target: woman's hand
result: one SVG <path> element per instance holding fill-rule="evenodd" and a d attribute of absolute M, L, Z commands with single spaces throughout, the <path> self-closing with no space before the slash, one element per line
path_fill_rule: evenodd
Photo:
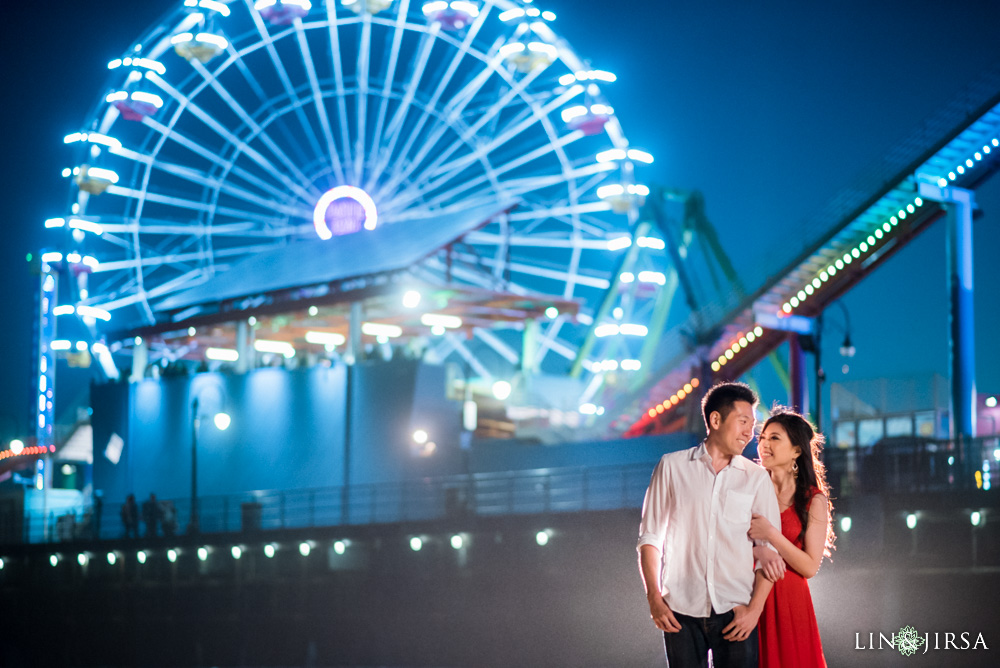
<path fill-rule="evenodd" d="M 753 550 L 754 557 L 760 564 L 766 578 L 773 583 L 783 578 L 786 570 L 786 564 L 783 558 L 778 555 L 773 549 L 763 546 L 756 546 Z"/>
<path fill-rule="evenodd" d="M 762 515 L 756 513 L 752 515 L 752 519 L 748 535 L 753 540 L 763 540 L 773 543 L 775 529 L 771 523 Z"/>

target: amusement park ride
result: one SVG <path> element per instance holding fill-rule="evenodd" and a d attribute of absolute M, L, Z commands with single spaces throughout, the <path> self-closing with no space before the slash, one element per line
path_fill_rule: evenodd
<path fill-rule="evenodd" d="M 972 201 L 962 198 L 1000 166 L 1000 86 L 995 75 L 887 160 L 884 170 L 813 221 L 819 234 L 805 253 L 749 293 L 716 238 L 699 193 L 646 186 L 639 174 L 654 157 L 630 144 L 606 96 L 616 76 L 590 67 L 554 29 L 557 17 L 529 0 L 440 1 L 378 0 L 262 0 L 247 3 L 187 0 L 110 64 L 109 84 L 87 123 L 66 138 L 70 197 L 48 221 L 52 246 L 41 255 L 37 351 L 37 444 L 52 445 L 57 364 L 63 359 L 112 381 L 128 373 L 133 380 L 179 365 L 244 372 L 264 365 L 315 366 L 403 355 L 462 367 L 463 392 L 504 395 L 509 416 L 569 415 L 587 433 L 639 435 L 686 428 L 701 388 L 718 379 L 735 379 L 790 338 L 792 396 L 802 398 L 802 358 L 796 337 L 811 332 L 812 318 L 923 229 L 950 210 L 955 239 L 971 232 Z M 956 246 L 956 267 L 971 266 L 971 248 Z M 531 389 L 557 378 L 559 393 Z M 968 368 L 971 352 L 966 346 L 954 368 Z"/>

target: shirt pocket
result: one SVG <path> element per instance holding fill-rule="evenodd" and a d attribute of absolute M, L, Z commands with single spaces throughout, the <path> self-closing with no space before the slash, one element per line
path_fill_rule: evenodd
<path fill-rule="evenodd" d="M 729 490 L 726 495 L 723 511 L 723 518 L 728 521 L 736 523 L 744 523 L 749 525 L 752 515 L 752 505 L 754 497 L 752 494 L 745 493 Z"/>

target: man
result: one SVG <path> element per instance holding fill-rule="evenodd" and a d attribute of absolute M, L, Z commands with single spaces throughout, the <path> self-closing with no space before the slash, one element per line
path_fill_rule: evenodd
<path fill-rule="evenodd" d="M 747 537 L 753 513 L 763 514 L 774 526 L 780 526 L 780 513 L 768 472 L 740 454 L 754 437 L 756 394 L 744 383 L 721 383 L 711 388 L 703 398 L 702 409 L 708 434 L 704 442 L 697 447 L 664 455 L 654 470 L 645 498 L 638 544 L 639 564 L 654 625 L 664 632 L 666 656 L 669 667 L 707 666 L 710 649 L 715 667 L 756 668 L 758 649 L 756 623 L 772 585 L 753 560 L 753 542 Z"/>

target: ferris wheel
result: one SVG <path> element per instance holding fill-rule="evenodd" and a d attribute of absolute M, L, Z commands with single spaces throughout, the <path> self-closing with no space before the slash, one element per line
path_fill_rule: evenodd
<path fill-rule="evenodd" d="M 108 64 L 109 82 L 90 120 L 64 140 L 73 154 L 63 173 L 72 187 L 68 207 L 45 222 L 58 239 L 48 259 L 73 264 L 75 280 L 56 300 L 64 311 L 86 319 L 95 352 L 113 346 L 104 333 L 156 324 L 163 301 L 270 249 L 293 244 L 335 244 L 344 236 L 494 205 L 505 212 L 465 236 L 452 267 L 429 261 L 420 270 L 428 275 L 519 295 L 552 295 L 579 305 L 578 314 L 549 309 L 530 343 L 519 333 L 524 324 L 477 329 L 471 337 L 447 334 L 429 348 L 439 361 L 457 354 L 481 376 L 501 377 L 503 364 L 515 366 L 527 344 L 535 367 L 550 373 L 579 375 L 590 390 L 573 400 L 585 405 L 604 375 L 636 369 L 654 294 L 663 284 L 663 240 L 645 235 L 637 213 L 648 191 L 634 172 L 653 157 L 629 145 L 607 96 L 616 75 L 594 68 L 557 34 L 558 17 L 531 1 L 289 0 L 178 0 L 175 10 Z M 331 226 L 330 208 L 340 212 Z"/>

